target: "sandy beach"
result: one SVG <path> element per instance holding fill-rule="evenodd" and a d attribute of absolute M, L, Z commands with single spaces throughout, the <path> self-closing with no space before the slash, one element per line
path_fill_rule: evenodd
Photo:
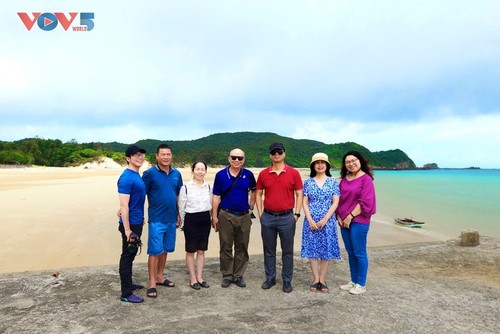
<path fill-rule="evenodd" d="M 254 219 L 250 246 L 251 258 L 245 277 L 248 286 L 243 289 L 233 285 L 225 289 L 220 286 L 217 234 L 212 232 L 204 277 L 211 284 L 210 288 L 196 291 L 189 287 L 184 261 L 183 233 L 178 233 L 177 250 L 170 255 L 165 274 L 177 284 L 174 288 L 160 288 L 156 299 L 145 298 L 145 289 L 135 292 L 146 299 L 144 303 L 137 305 L 119 302 L 120 287 L 117 267 L 120 245 L 116 214 L 117 206 L 116 181 L 123 167 L 90 164 L 85 168 L 48 168 L 0 169 L 0 197 L 6 217 L 3 224 L 5 234 L 0 261 L 0 333 L 142 333 L 146 332 L 181 333 L 338 333 L 500 333 L 500 249 L 498 240 L 483 235 L 478 247 L 459 247 L 458 239 L 435 235 L 425 230 L 416 231 L 397 226 L 384 219 L 384 213 L 378 213 L 373 222 L 369 235 L 370 266 L 366 294 L 353 296 L 336 288 L 348 279 L 349 271 L 346 254 L 342 248 L 343 260 L 332 263 L 327 278 L 331 293 L 310 292 L 311 275 L 308 262 L 298 256 L 302 220 L 297 229 L 293 293 L 286 294 L 281 291 L 281 281 L 268 291 L 260 288 L 264 276 L 259 223 Z M 134 282 L 143 284 L 147 282 L 146 249 L 134 264 Z M 182 168 L 184 181 L 190 180 L 190 169 Z M 210 183 L 217 169 L 212 169 L 206 177 Z"/>
<path fill-rule="evenodd" d="M 118 208 L 118 200 L 116 182 L 124 167 L 117 165 L 108 159 L 99 164 L 94 163 L 72 168 L 48 168 L 40 167 L 13 169 L 0 169 L 0 201 L 4 210 L 4 232 L 8 237 L 4 239 L 3 255 L 0 260 L 0 273 L 39 270 L 60 270 L 61 268 L 116 264 L 119 258 L 120 240 L 116 212 Z M 443 240 L 447 238 L 424 230 L 416 231 L 394 225 L 389 217 L 384 216 L 384 212 L 377 212 L 369 234 L 369 247 L 375 247 Z M 254 219 L 249 249 L 250 255 L 262 254 L 262 247 L 259 222 Z M 184 260 L 184 237 L 182 232 L 178 230 L 176 250 L 167 257 L 171 260 Z M 218 257 L 219 248 L 217 235 L 212 229 L 207 257 Z M 303 217 L 298 222 L 296 237 L 296 251 L 300 248 Z M 189 168 L 180 168 L 184 182 L 191 180 L 191 172 Z M 213 183 L 214 175 L 219 169 L 209 168 L 206 178 L 206 182 Z M 146 247 L 136 259 L 136 263 L 143 263 L 147 261 Z M 302 170 L 302 176 L 307 179 L 307 170 Z M 144 236 L 147 236 L 147 224 L 145 224 Z M 261 169 L 252 169 L 256 175 Z"/>

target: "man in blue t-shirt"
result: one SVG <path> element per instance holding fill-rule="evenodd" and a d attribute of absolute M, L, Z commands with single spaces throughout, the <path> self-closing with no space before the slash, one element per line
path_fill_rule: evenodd
<path fill-rule="evenodd" d="M 251 213 L 254 207 L 255 201 L 256 180 L 254 175 L 250 170 L 243 168 L 245 158 L 245 154 L 241 149 L 235 148 L 230 153 L 228 159 L 230 166 L 225 168 L 217 173 L 215 177 L 213 189 L 212 214 L 212 225 L 215 231 L 219 231 L 220 251 L 220 268 L 223 278 L 221 286 L 226 289 L 233 282 L 240 287 L 246 287 L 243 275 L 247 268 L 249 259 L 248 248 L 251 225 Z M 220 203 L 220 212 L 217 211 Z"/>
<path fill-rule="evenodd" d="M 146 186 L 146 190 L 148 201 L 148 221 L 149 225 L 148 242 L 148 252 L 149 256 L 148 261 L 149 285 L 147 292 L 147 296 L 153 298 L 157 296 L 156 286 L 159 285 L 169 287 L 173 287 L 174 283 L 164 277 L 164 271 L 168 252 L 173 252 L 175 248 L 176 234 L 176 229 L 181 226 L 181 222 L 177 204 L 179 191 L 183 184 L 181 173 L 171 165 L 172 161 L 172 151 L 170 146 L 165 144 L 160 144 L 157 149 L 156 154 L 157 164 L 145 171 L 142 178 Z"/>
<path fill-rule="evenodd" d="M 125 153 L 128 166 L 122 173 L 117 182 L 120 207 L 119 212 L 119 230 L 122 236 L 122 253 L 120 258 L 119 269 L 121 284 L 121 301 L 135 303 L 143 302 L 143 299 L 132 293 L 133 290 L 142 288 L 144 287 L 132 283 L 132 265 L 138 250 L 144 222 L 144 207 L 146 192 L 146 188 L 139 174 L 139 169 L 143 165 L 146 151 L 135 145 L 128 147 Z"/>

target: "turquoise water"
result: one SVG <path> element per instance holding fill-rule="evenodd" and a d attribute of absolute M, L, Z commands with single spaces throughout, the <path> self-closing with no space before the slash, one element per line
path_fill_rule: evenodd
<path fill-rule="evenodd" d="M 464 229 L 477 229 L 480 234 L 500 238 L 500 170 L 468 170 L 441 169 L 437 170 L 389 171 L 375 171 L 375 182 L 378 212 L 374 218 L 392 223 L 394 217 L 407 217 L 426 222 L 424 229 L 438 233 L 451 238 L 456 238 Z"/>

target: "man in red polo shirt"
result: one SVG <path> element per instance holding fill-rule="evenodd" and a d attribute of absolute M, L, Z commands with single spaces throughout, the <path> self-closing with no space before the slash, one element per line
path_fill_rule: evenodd
<path fill-rule="evenodd" d="M 282 270 L 283 292 L 290 293 L 293 289 L 291 282 L 293 274 L 293 265 L 294 239 L 297 220 L 300 216 L 302 205 L 302 191 L 303 185 L 301 177 L 297 170 L 285 164 L 285 149 L 282 143 L 272 143 L 269 149 L 272 165 L 259 173 L 257 182 L 256 203 L 261 225 L 261 234 L 263 242 L 265 274 L 266 278 L 262 285 L 262 289 L 268 289 L 276 284 L 276 258 L 277 236 L 279 235 L 282 253 Z"/>

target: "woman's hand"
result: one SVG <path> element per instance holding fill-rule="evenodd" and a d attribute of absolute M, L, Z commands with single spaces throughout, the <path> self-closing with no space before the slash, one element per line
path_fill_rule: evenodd
<path fill-rule="evenodd" d="M 349 228 L 352 221 L 352 217 L 349 215 L 347 217 L 343 219 L 343 225 L 341 225 L 345 228 Z"/>
<path fill-rule="evenodd" d="M 316 225 L 319 230 L 321 229 L 326 225 L 326 221 L 323 219 L 321 219 Z"/>
<path fill-rule="evenodd" d="M 309 220 L 309 226 L 311 230 L 318 230 L 318 227 L 316 222 L 311 220 L 310 222 Z"/>

